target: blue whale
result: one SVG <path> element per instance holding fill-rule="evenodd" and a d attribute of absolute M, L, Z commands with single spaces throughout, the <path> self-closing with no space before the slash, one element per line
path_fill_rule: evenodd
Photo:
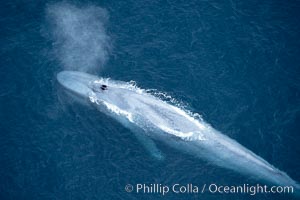
<path fill-rule="evenodd" d="M 292 179 L 285 173 L 276 168 L 260 157 L 244 147 L 234 140 L 221 133 L 202 120 L 198 120 L 185 110 L 166 102 L 144 90 L 126 82 L 116 81 L 109 79 L 100 78 L 96 76 L 81 72 L 71 71 L 63 71 L 57 74 L 57 81 L 65 88 L 78 96 L 86 99 L 95 104 L 98 109 L 121 123 L 132 131 L 150 154 L 152 156 L 160 160 L 164 158 L 164 154 L 156 146 L 155 141 L 160 141 L 172 147 L 184 152 L 205 160 L 220 167 L 229 169 L 250 177 L 272 184 L 284 186 L 292 186 L 294 189 L 294 194 L 300 188 L 297 182 Z"/>

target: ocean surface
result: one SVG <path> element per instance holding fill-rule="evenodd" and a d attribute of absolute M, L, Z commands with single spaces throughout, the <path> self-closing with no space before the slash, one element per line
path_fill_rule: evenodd
<path fill-rule="evenodd" d="M 167 159 L 160 161 L 151 158 L 143 147 L 129 130 L 91 106 L 86 106 L 67 95 L 56 79 L 56 74 L 63 70 L 78 70 L 117 80 L 134 81 L 140 88 L 153 89 L 169 95 L 191 112 L 200 114 L 205 121 L 224 134 L 235 140 L 299 182 L 300 178 L 300 39 L 300 1 L 292 0 L 283 1 L 275 0 L 231 0 L 221 1 L 213 0 L 119 1 L 70 1 L 61 3 L 57 1 L 37 1 L 13 0 L 0 2 L 1 23 L 0 38 L 1 43 L 0 78 L 0 199 L 60 199 L 203 199 L 207 200 L 224 199 L 279 199 L 291 199 L 292 196 L 281 194 L 212 194 L 208 193 L 200 194 L 139 194 L 125 191 L 125 185 L 138 183 L 171 185 L 176 183 L 200 185 L 214 183 L 222 185 L 258 184 L 256 180 L 226 169 L 221 168 L 157 142 L 157 146 L 163 151 Z"/>

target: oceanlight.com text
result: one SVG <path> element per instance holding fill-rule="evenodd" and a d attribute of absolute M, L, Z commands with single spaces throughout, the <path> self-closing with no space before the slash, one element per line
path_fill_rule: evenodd
<path fill-rule="evenodd" d="M 243 184 L 241 185 L 220 185 L 215 183 L 198 185 L 196 184 L 182 184 L 176 183 L 171 185 L 154 183 L 148 184 L 142 183 L 138 183 L 133 185 L 128 183 L 125 187 L 125 191 L 127 192 L 139 194 L 152 194 L 167 195 L 168 193 L 183 194 L 202 194 L 206 193 L 217 194 L 247 194 L 252 196 L 258 194 L 293 194 L 294 190 L 293 186 L 272 186 L 256 184 L 256 185 Z"/>

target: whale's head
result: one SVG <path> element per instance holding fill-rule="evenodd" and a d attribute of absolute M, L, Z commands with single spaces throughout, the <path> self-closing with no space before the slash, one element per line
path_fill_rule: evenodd
<path fill-rule="evenodd" d="M 86 73 L 74 71 L 63 71 L 57 74 L 57 79 L 60 84 L 65 88 L 75 94 L 84 98 L 89 96 L 89 95 L 92 91 L 91 83 L 99 79 L 97 76 L 91 75 Z"/>
<path fill-rule="evenodd" d="M 89 74 L 83 72 L 73 71 L 63 71 L 57 74 L 57 79 L 60 84 L 69 92 L 71 92 L 71 96 L 79 100 L 77 97 L 82 97 L 79 99 L 88 99 L 93 102 L 99 104 L 97 103 L 102 103 L 111 104 L 118 107 L 124 107 L 127 103 L 125 96 L 130 93 L 130 90 L 122 89 L 122 86 L 126 86 L 125 82 L 112 81 Z"/>
<path fill-rule="evenodd" d="M 72 71 L 63 71 L 57 74 L 57 80 L 67 91 L 71 92 L 71 97 L 80 102 L 85 103 L 90 102 L 100 106 L 97 106 L 97 108 L 104 112 L 109 113 L 114 113 L 118 115 L 124 115 L 128 118 L 131 118 L 131 114 L 126 111 L 130 106 L 129 102 L 133 93 L 130 89 L 130 87 L 134 87 L 128 83 L 101 78 L 99 77 L 82 72 Z"/>

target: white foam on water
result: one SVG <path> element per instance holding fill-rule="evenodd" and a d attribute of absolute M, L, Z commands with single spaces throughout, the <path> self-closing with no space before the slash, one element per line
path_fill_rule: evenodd
<path fill-rule="evenodd" d="M 136 125 L 145 130 L 159 130 L 181 138 L 185 140 L 205 140 L 205 129 L 210 127 L 209 125 L 195 118 L 196 114 L 189 113 L 179 107 L 170 104 L 153 95 L 146 90 L 140 88 L 133 82 L 119 82 L 106 79 L 100 79 L 93 82 L 91 87 L 100 87 L 102 83 L 108 85 L 108 90 L 106 91 L 93 92 L 90 96 L 90 100 L 95 103 L 104 105 L 108 110 L 116 115 L 123 116 Z M 170 95 L 168 98 L 171 99 Z"/>

